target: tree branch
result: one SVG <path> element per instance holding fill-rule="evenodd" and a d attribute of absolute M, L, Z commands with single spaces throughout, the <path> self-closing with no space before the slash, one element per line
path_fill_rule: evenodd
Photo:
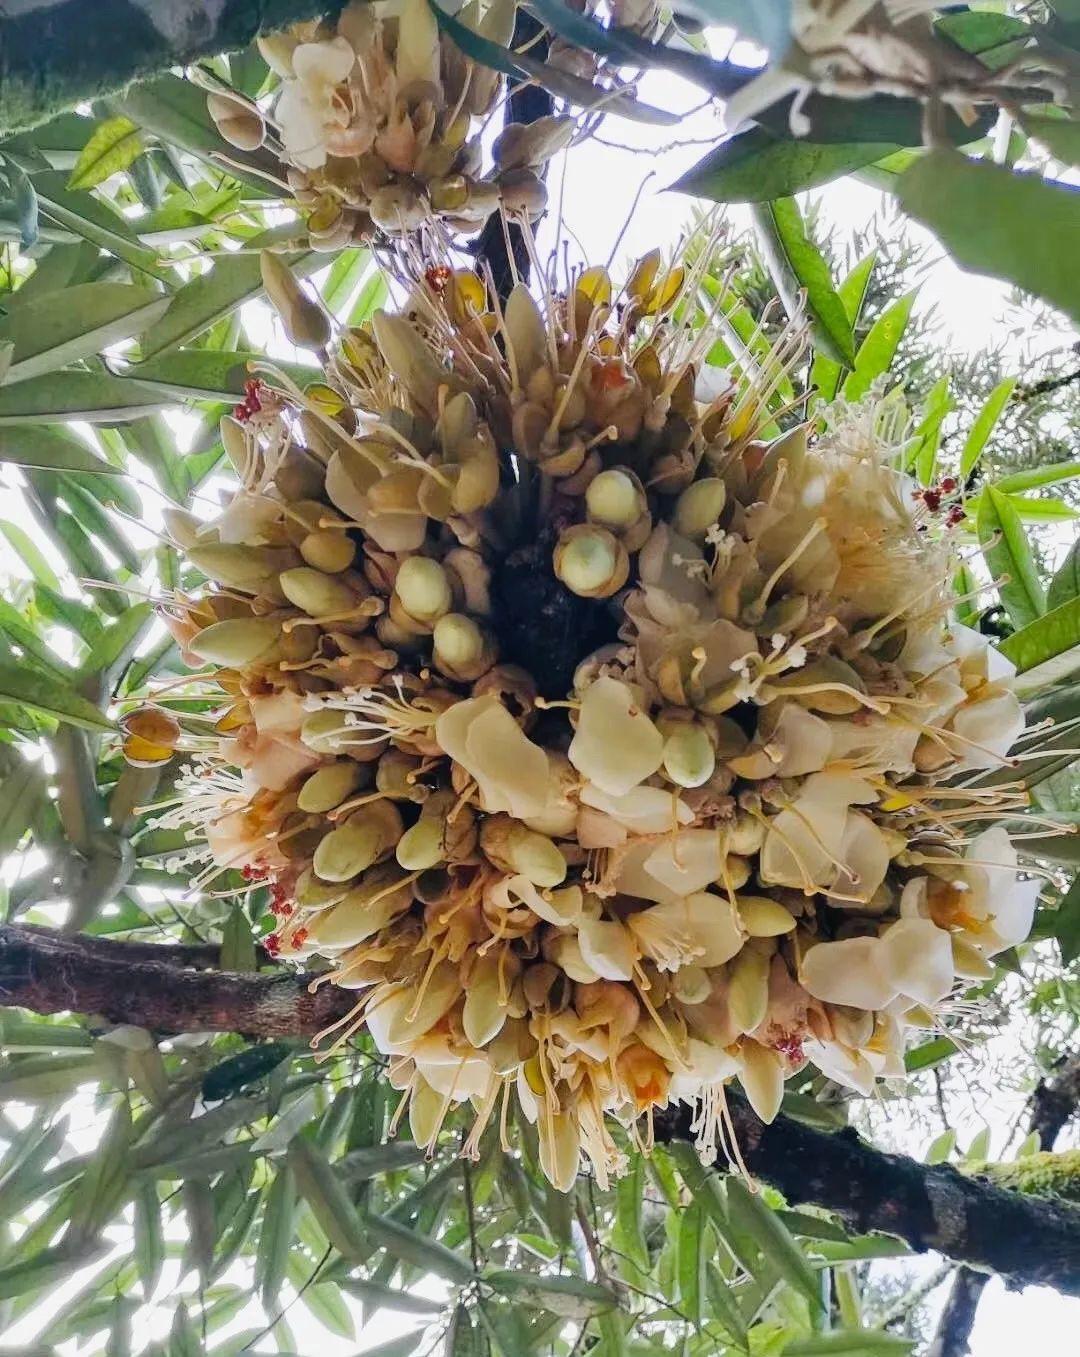
<path fill-rule="evenodd" d="M 0 19 L 0 131 L 5 133 L 33 127 L 81 101 L 104 96 L 132 83 L 206 56 L 246 47 L 258 34 L 341 8 L 334 0 L 47 0 L 43 3 L 0 6 L 15 11 Z"/>
<path fill-rule="evenodd" d="M 907 1157 L 877 1151 L 849 1129 L 831 1135 L 782 1117 L 766 1127 L 741 1100 L 730 1098 L 731 1109 L 741 1153 L 750 1171 L 776 1186 L 792 1204 L 811 1203 L 833 1209 L 860 1232 L 880 1231 L 901 1237 L 917 1251 L 936 1250 L 947 1257 L 1001 1274 L 1016 1285 L 1043 1284 L 1080 1296 L 1080 1210 L 1068 1204 L 1006 1191 L 944 1165 L 926 1166 Z M 680 1105 L 656 1113 L 656 1140 L 691 1139 L 690 1110 Z"/>
<path fill-rule="evenodd" d="M 356 1000 L 350 993 L 326 984 L 313 995 L 308 990 L 310 975 L 237 973 L 185 968 L 205 964 L 204 949 L 127 943 L 65 935 L 50 929 L 0 925 L 0 1007 L 23 1007 L 42 1014 L 72 1012 L 101 1017 L 110 1022 L 136 1025 L 158 1033 L 233 1031 L 260 1038 L 311 1036 L 347 1013 Z"/>
<path fill-rule="evenodd" d="M 1056 1065 L 1052 1075 L 1041 1080 L 1032 1094 L 1030 1102 L 1030 1130 L 1037 1134 L 1040 1147 L 1043 1151 L 1053 1149 L 1058 1135 L 1080 1108 L 1080 1053 L 1064 1056 Z"/>
<path fill-rule="evenodd" d="M 1065 1203 L 1012 1193 L 943 1165 L 931 1166 L 873 1149 L 850 1130 L 828 1135 L 783 1117 L 766 1127 L 741 1100 L 730 1100 L 741 1151 L 751 1171 L 775 1185 L 792 1204 L 811 1202 L 833 1209 L 858 1230 L 896 1234 L 920 1252 L 932 1248 L 953 1259 L 997 1272 L 1016 1284 L 1044 1284 L 1080 1296 L 1080 1210 Z M 309 993 L 310 976 L 286 974 L 241 974 L 187 969 L 188 949 L 67 936 L 48 929 L 0 925 L 0 1007 L 18 1006 L 41 1013 L 76 1012 L 165 1033 L 235 1031 L 255 1037 L 309 1037 L 350 1012 L 356 996 L 328 985 Z M 680 1105 L 656 1113 L 656 1140 L 691 1139 L 689 1108 Z"/>

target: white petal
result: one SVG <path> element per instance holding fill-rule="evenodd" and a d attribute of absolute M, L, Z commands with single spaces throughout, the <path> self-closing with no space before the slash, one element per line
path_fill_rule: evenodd
<path fill-rule="evenodd" d="M 936 1005 L 950 992 L 954 981 L 954 969 L 950 935 L 928 919 L 903 918 L 888 929 L 880 941 L 879 955 L 882 972 L 897 991 L 929 1007 Z"/>
<path fill-rule="evenodd" d="M 880 1009 L 896 996 L 897 989 L 883 973 L 880 939 L 865 937 L 817 944 L 803 957 L 799 980 L 812 996 L 826 1002 L 870 1010 Z"/>
<path fill-rule="evenodd" d="M 769 1123 L 774 1119 L 779 1110 L 783 1096 L 784 1074 L 782 1061 L 776 1053 L 752 1040 L 745 1040 L 740 1044 L 739 1055 L 740 1063 L 739 1078 L 750 1104 L 762 1121 Z"/>
<path fill-rule="evenodd" d="M 623 925 L 615 921 L 582 918 L 578 924 L 578 941 L 583 961 L 602 979 L 627 981 L 632 978 L 633 966 L 637 958 L 637 951 L 631 935 Z"/>
<path fill-rule="evenodd" d="M 659 768 L 663 755 L 663 737 L 639 704 L 629 686 L 608 676 L 601 676 L 586 690 L 579 714 L 577 728 L 567 754 L 574 766 L 603 791 L 614 796 L 625 795 Z"/>

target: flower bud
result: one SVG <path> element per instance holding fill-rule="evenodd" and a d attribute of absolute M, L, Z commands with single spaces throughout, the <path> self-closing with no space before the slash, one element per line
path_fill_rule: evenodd
<path fill-rule="evenodd" d="M 620 542 L 605 528 L 591 524 L 582 524 L 571 528 L 562 534 L 554 552 L 554 573 L 572 592 L 583 597 L 600 598 L 612 596 L 625 584 L 629 573 L 629 557 Z"/>
<path fill-rule="evenodd" d="M 320 769 L 309 776 L 298 793 L 297 802 L 299 809 L 311 813 L 325 813 L 337 807 L 359 787 L 364 777 L 363 766 L 351 760 L 343 760 Z"/>
<path fill-rule="evenodd" d="M 244 425 L 231 415 L 224 415 L 219 422 L 219 432 L 223 448 L 233 468 L 239 477 L 243 480 L 249 468 L 252 452 Z"/>
<path fill-rule="evenodd" d="M 194 515 L 185 510 L 169 506 L 162 510 L 162 517 L 166 530 L 174 544 L 181 548 L 190 548 L 195 546 L 199 539 L 199 532 L 202 525 Z"/>
<path fill-rule="evenodd" d="M 230 667 L 242 667 L 270 654 L 281 636 L 280 622 L 270 618 L 247 617 L 220 621 L 201 630 L 191 641 L 188 649 L 201 660 Z"/>
<path fill-rule="evenodd" d="M 600 472 L 591 482 L 586 491 L 586 505 L 590 521 L 618 532 L 625 530 L 636 523 L 646 508 L 645 496 L 636 477 L 626 470 L 616 467 Z"/>
<path fill-rule="evenodd" d="M 496 657 L 495 650 L 490 639 L 476 622 L 464 614 L 448 613 L 435 624 L 433 635 L 433 660 L 437 668 L 449 677 L 464 681 L 474 681 L 493 666 Z"/>
<path fill-rule="evenodd" d="M 665 740 L 663 758 L 663 767 L 670 779 L 679 786 L 689 788 L 701 786 L 710 779 L 715 769 L 715 753 L 707 732 L 700 725 L 684 723 L 675 727 Z"/>
<path fill-rule="evenodd" d="M 348 893 L 345 884 L 322 882 L 309 866 L 299 875 L 294 891 L 294 897 L 297 904 L 305 909 L 325 909 L 337 903 Z"/>
<path fill-rule="evenodd" d="M 300 554 L 308 565 L 327 574 L 338 574 L 349 568 L 355 558 L 356 550 L 355 542 L 343 531 L 319 529 L 309 534 L 299 544 Z"/>
<path fill-rule="evenodd" d="M 449 576 L 444 568 L 438 561 L 422 556 L 410 556 L 403 561 L 398 571 L 395 582 L 395 592 L 406 614 L 418 621 L 431 623 L 451 610 L 453 598 Z"/>
<path fill-rule="evenodd" d="M 789 911 L 779 902 L 768 897 L 752 896 L 745 895 L 738 898 L 738 910 L 741 922 L 747 933 L 752 937 L 775 937 L 794 930 L 796 921 Z"/>
<path fill-rule="evenodd" d="M 683 536 L 700 544 L 705 541 L 707 532 L 718 520 L 726 503 L 726 489 L 724 481 L 718 478 L 709 477 L 694 482 L 680 494 L 675 506 L 674 528 Z"/>
<path fill-rule="evenodd" d="M 264 249 L 259 256 L 263 284 L 270 302 L 278 313 L 291 343 L 301 348 L 324 349 L 331 338 L 330 324 L 321 306 L 306 295 L 289 267 L 279 255 Z"/>
<path fill-rule="evenodd" d="M 222 93 L 213 92 L 207 95 L 207 108 L 221 136 L 231 145 L 245 151 L 254 151 L 262 145 L 265 138 L 266 130 L 263 120 L 257 109 L 247 102 Z"/>
<path fill-rule="evenodd" d="M 505 815 L 494 815 L 485 820 L 480 830 L 480 846 L 485 855 L 499 868 L 524 876 L 534 885 L 542 889 L 558 886 L 565 878 L 567 867 L 566 860 L 554 842 L 546 836 L 529 829 Z"/>
<path fill-rule="evenodd" d="M 322 880 L 330 882 L 347 881 L 363 872 L 375 862 L 381 850 L 383 837 L 381 827 L 374 818 L 362 812 L 326 834 L 314 852 L 313 866 L 316 873 Z"/>
<path fill-rule="evenodd" d="M 729 987 L 728 998 L 731 1017 L 740 1032 L 749 1032 L 755 1030 L 765 1018 L 768 1005 L 768 978 L 770 966 L 770 958 L 747 945 L 729 964 Z"/>
<path fill-rule="evenodd" d="M 270 592 L 276 596 L 278 589 L 278 575 L 295 564 L 297 557 L 292 548 L 234 544 L 209 543 L 188 550 L 187 556 L 192 565 L 210 579 L 228 588 L 254 594 Z"/>
<path fill-rule="evenodd" d="M 397 862 L 408 871 L 427 870 L 445 860 L 444 840 L 444 827 L 441 817 L 423 816 L 400 838 L 396 848 Z"/>
<path fill-rule="evenodd" d="M 358 606 L 358 596 L 346 583 L 311 567 L 298 567 L 283 572 L 279 578 L 280 587 L 288 600 L 310 616 L 317 617 L 348 613 Z"/>

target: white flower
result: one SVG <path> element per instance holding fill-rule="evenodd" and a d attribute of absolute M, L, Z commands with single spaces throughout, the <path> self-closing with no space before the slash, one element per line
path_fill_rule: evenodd
<path fill-rule="evenodd" d="M 601 791 L 616 797 L 625 796 L 659 768 L 663 757 L 663 736 L 649 718 L 641 702 L 628 685 L 608 676 L 600 676 L 587 690 L 581 704 L 576 731 L 568 751 L 571 763 Z"/>
<path fill-rule="evenodd" d="M 810 995 L 825 1002 L 874 1011 L 883 1009 L 899 995 L 929 1007 L 938 1003 L 950 992 L 955 978 L 950 935 L 927 919 L 905 918 L 886 928 L 881 935 L 818 943 L 807 952 L 800 967 L 800 981 Z"/>
<path fill-rule="evenodd" d="M 747 936 L 735 908 L 730 901 L 712 893 L 701 891 L 678 900 L 656 905 L 629 916 L 626 922 L 642 953 L 654 960 L 661 970 L 675 971 L 685 966 L 694 965 L 706 968 L 721 965 L 740 951 Z"/>
<path fill-rule="evenodd" d="M 343 37 L 337 36 L 331 40 L 299 44 L 292 53 L 292 64 L 295 78 L 283 81 L 275 112 L 287 155 L 299 168 L 318 169 L 325 165 L 328 153 L 327 138 L 330 130 L 347 126 L 349 119 L 348 111 L 337 99 L 337 88 L 349 77 L 356 59 L 352 45 Z"/>

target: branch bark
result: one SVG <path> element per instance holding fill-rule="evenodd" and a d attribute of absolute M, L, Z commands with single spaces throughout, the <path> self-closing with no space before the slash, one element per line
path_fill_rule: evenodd
<path fill-rule="evenodd" d="M 220 52 L 246 47 L 258 34 L 340 8 L 334 0 L 44 0 L 6 0 L 0 20 L 0 132 L 7 133 L 33 127 L 81 101 L 109 95 L 131 83 Z"/>
<path fill-rule="evenodd" d="M 835 1210 L 859 1231 L 880 1231 L 899 1236 L 917 1250 L 935 1249 L 950 1258 L 999 1273 L 1016 1285 L 1043 1284 L 1080 1296 L 1080 1209 L 1058 1202 L 1007 1191 L 944 1166 L 929 1166 L 873 1149 L 851 1130 L 829 1135 L 782 1117 L 766 1127 L 741 1100 L 732 1099 L 732 1114 L 742 1153 L 750 1170 L 778 1188 L 792 1204 L 811 1202 Z M 235 1031 L 254 1037 L 310 1036 L 346 1015 L 356 996 L 328 985 L 309 993 L 310 976 L 285 974 L 237 974 L 189 968 L 204 963 L 203 951 L 63 935 L 50 929 L 0 925 L 0 1007 L 23 1007 L 39 1013 L 75 1012 L 164 1033 Z M 656 1140 L 691 1139 L 689 1108 L 679 1105 L 656 1114 Z"/>
<path fill-rule="evenodd" d="M 355 997 L 328 984 L 309 994 L 310 975 L 237 973 L 187 968 L 205 964 L 204 949 L 127 943 L 65 935 L 50 929 L 0 925 L 0 1007 L 23 1007 L 42 1014 L 73 1012 L 140 1027 L 162 1034 L 193 1032 L 236 1031 L 250 1037 L 269 1038 L 313 1035 L 348 1012 Z"/>

